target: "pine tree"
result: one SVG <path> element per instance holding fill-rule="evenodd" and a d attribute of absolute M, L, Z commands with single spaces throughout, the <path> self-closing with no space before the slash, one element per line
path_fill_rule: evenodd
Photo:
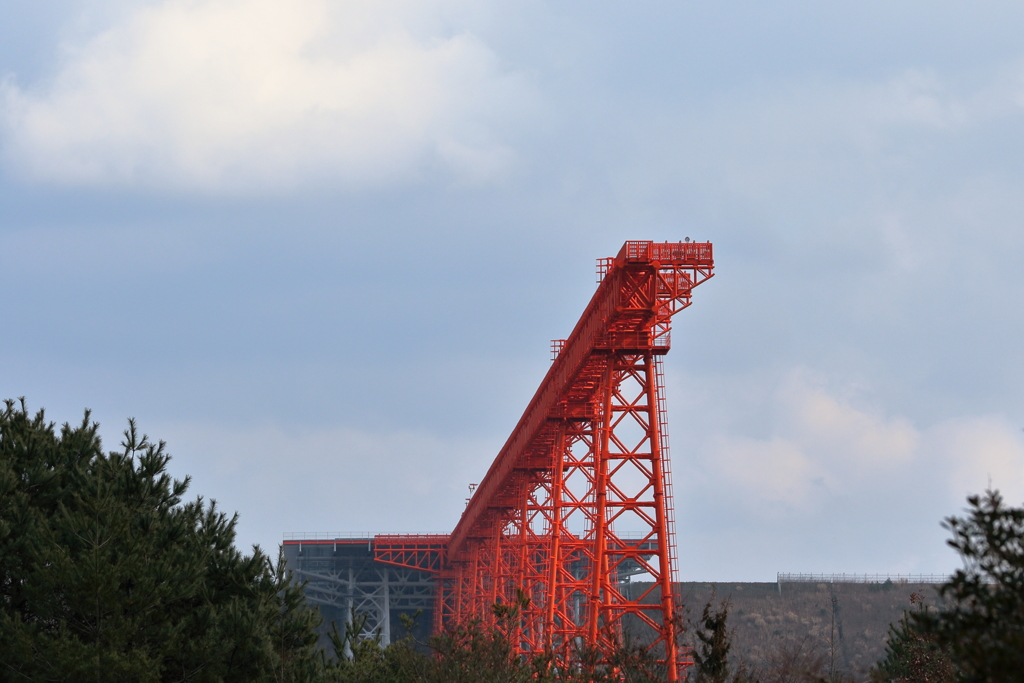
<path fill-rule="evenodd" d="M 729 604 L 727 600 L 722 601 L 717 610 L 712 608 L 713 599 L 703 607 L 702 614 L 694 630 L 696 638 L 696 647 L 693 652 L 694 666 L 691 677 L 694 683 L 726 683 L 729 679 L 729 654 L 732 646 L 728 623 Z"/>
<path fill-rule="evenodd" d="M 236 520 L 200 498 L 182 503 L 190 480 L 174 480 L 165 472 L 169 459 L 163 442 L 152 444 L 131 419 L 120 451 L 104 454 L 96 425 L 87 413 L 79 426 L 64 425 L 58 433 L 41 411 L 32 418 L 23 404 L 7 401 L 0 415 L 0 643 L 0 678 L 10 680 L 123 681 L 313 681 L 320 671 L 315 630 L 320 618 L 304 606 L 300 587 L 289 585 L 281 559 L 275 566 L 259 548 L 245 556 L 234 547 Z"/>
<path fill-rule="evenodd" d="M 954 534 L 948 544 L 959 552 L 965 563 L 939 590 L 948 605 L 935 612 L 921 611 L 913 614 L 914 627 L 948 650 L 958 670 L 959 680 L 970 683 L 1011 683 L 1024 680 L 1024 508 L 1007 507 L 998 491 L 987 491 L 985 496 L 969 496 L 969 514 L 966 518 L 950 517 L 943 525 Z"/>
<path fill-rule="evenodd" d="M 916 592 L 911 594 L 911 610 L 904 613 L 899 622 L 890 626 L 886 654 L 871 672 L 871 680 L 877 683 L 952 683 L 955 679 L 955 671 L 948 647 L 939 647 L 934 636 L 923 633 L 916 626 L 915 616 L 928 612 L 922 595 Z"/>

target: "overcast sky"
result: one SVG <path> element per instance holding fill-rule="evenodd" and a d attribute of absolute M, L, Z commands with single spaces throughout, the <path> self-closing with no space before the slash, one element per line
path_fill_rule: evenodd
<path fill-rule="evenodd" d="M 1018 505 L 1024 498 L 1024 5 L 1018 2 L 539 2 L 259 0 L 0 0 L 0 397 L 22 396 L 57 422 L 77 421 L 89 407 L 111 449 L 130 415 L 173 453 L 172 474 L 193 476 L 192 491 L 240 513 L 238 543 L 275 548 L 286 531 L 449 532 L 549 365 L 549 339 L 566 337 L 595 288 L 594 259 L 614 255 L 625 239 L 712 240 L 717 272 L 677 319 L 666 371 L 682 579 L 773 581 L 777 572 L 948 572 L 959 564 L 939 523 L 991 483 Z"/>

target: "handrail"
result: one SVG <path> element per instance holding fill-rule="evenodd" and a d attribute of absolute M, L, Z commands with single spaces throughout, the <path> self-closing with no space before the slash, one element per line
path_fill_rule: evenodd
<path fill-rule="evenodd" d="M 898 584 L 942 584 L 949 580 L 949 575 L 933 574 L 850 574 L 843 573 L 827 574 L 802 573 L 777 573 L 777 583 L 883 583 L 887 581 Z"/>

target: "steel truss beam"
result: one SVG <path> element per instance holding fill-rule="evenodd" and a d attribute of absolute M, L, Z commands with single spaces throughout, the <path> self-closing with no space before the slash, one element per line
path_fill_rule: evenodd
<path fill-rule="evenodd" d="M 585 650 L 614 648 L 627 632 L 649 634 L 647 644 L 665 666 L 668 681 L 678 681 L 691 658 L 679 644 L 680 622 L 672 586 L 675 572 L 673 511 L 661 358 L 670 348 L 671 317 L 691 304 L 692 289 L 713 276 L 712 244 L 627 241 L 615 258 L 598 260 L 599 287 L 568 339 L 552 342 L 553 362 L 539 389 L 477 489 L 451 536 L 375 536 L 372 561 L 345 565 L 303 561 L 299 542 L 295 578 L 308 581 L 306 591 L 313 602 L 366 613 L 368 634 L 380 630 L 389 641 L 389 610 L 394 608 L 397 584 L 403 607 L 433 606 L 435 631 L 474 619 L 492 624 L 494 603 L 518 606 L 508 634 L 517 652 L 525 656 L 550 653 L 554 667 L 580 668 Z"/>
<path fill-rule="evenodd" d="M 398 566 L 377 561 L 366 541 L 355 543 L 348 538 L 329 541 L 285 541 L 285 554 L 294 580 L 305 583 L 304 590 L 308 602 L 331 609 L 331 613 L 340 615 L 347 625 L 356 613 L 366 618 L 359 636 L 363 638 L 378 638 L 384 646 L 391 642 L 391 615 L 393 611 L 411 612 L 432 610 L 436 602 L 436 584 L 433 574 L 416 567 Z M 360 553 L 353 553 L 354 548 L 367 547 Z"/>
<path fill-rule="evenodd" d="M 690 660 L 678 643 L 679 627 L 672 585 L 674 574 L 674 533 L 661 356 L 670 348 L 671 317 L 690 304 L 692 288 L 713 276 L 712 244 L 627 242 L 616 258 L 599 260 L 600 286 L 568 340 L 553 342 L 554 362 L 522 418 L 474 494 L 446 546 L 435 613 L 439 625 L 451 625 L 473 618 L 490 621 L 493 603 L 519 604 L 520 613 L 511 636 L 518 651 L 526 655 L 551 652 L 558 667 L 579 666 L 579 655 L 587 648 L 608 649 L 622 642 L 624 628 L 642 625 L 652 634 L 648 644 L 666 666 L 668 680 L 676 681 Z M 630 575 L 642 574 L 646 590 L 630 590 Z M 421 568 L 425 560 L 412 558 L 411 563 Z"/>

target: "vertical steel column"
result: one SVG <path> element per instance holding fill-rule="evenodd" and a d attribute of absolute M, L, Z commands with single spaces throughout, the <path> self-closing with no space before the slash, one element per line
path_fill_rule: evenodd
<path fill-rule="evenodd" d="M 588 601 L 588 643 L 597 643 L 598 633 L 603 610 L 609 600 L 606 569 L 607 539 L 607 509 L 608 462 L 607 456 L 611 442 L 614 418 L 612 407 L 613 396 L 617 388 L 615 359 L 607 363 L 601 386 L 602 414 L 600 418 L 600 438 L 594 443 L 594 465 L 595 477 L 594 488 L 593 527 L 594 551 L 592 574 L 592 585 Z"/>
<path fill-rule="evenodd" d="M 349 564 L 348 571 L 347 596 L 345 600 L 346 609 L 345 610 L 345 621 L 346 633 L 350 632 L 353 624 L 354 614 L 354 608 L 353 599 L 355 588 L 355 583 L 354 568 Z M 346 658 L 351 659 L 352 655 L 350 639 L 346 638 L 344 652 Z"/>
<path fill-rule="evenodd" d="M 381 642 L 383 646 L 387 647 L 391 642 L 390 613 L 391 602 L 390 589 L 390 568 L 386 567 L 381 571 L 383 597 L 382 604 L 383 609 Z"/>
<path fill-rule="evenodd" d="M 550 525 L 548 532 L 548 554 L 547 601 L 544 618 L 544 638 L 547 649 L 553 651 L 558 644 L 555 640 L 556 625 L 555 608 L 561 596 L 558 587 L 562 563 L 561 546 L 563 532 L 562 505 L 564 490 L 563 474 L 567 448 L 566 425 L 564 420 L 559 423 L 553 451 L 554 468 L 552 474 L 549 503 L 550 509 L 549 515 Z"/>
<path fill-rule="evenodd" d="M 524 487 L 524 492 L 522 496 L 522 504 L 519 514 L 518 566 L 516 568 L 516 577 L 515 586 L 523 591 L 525 595 L 532 596 L 532 590 L 527 584 L 526 565 L 530 560 L 531 534 L 529 513 L 531 497 L 529 487 Z M 515 623 L 514 631 L 511 635 L 511 642 L 516 646 L 524 642 L 524 637 L 533 640 L 533 634 L 528 621 L 531 611 L 530 606 L 518 606 L 521 612 Z"/>
<path fill-rule="evenodd" d="M 659 581 L 661 592 L 662 614 L 662 635 L 668 672 L 668 681 L 673 682 L 679 679 L 676 664 L 678 660 L 675 609 L 672 586 L 672 573 L 670 547 L 673 540 L 670 535 L 668 519 L 668 501 L 665 494 L 664 472 L 666 468 L 662 461 L 662 438 L 659 411 L 660 396 L 663 389 L 658 381 L 660 376 L 656 371 L 653 353 L 647 352 L 644 357 L 647 383 L 647 397 L 650 429 L 652 470 L 657 531 L 659 540 L 658 551 L 661 574 Z"/>
<path fill-rule="evenodd" d="M 676 606 L 673 601 L 672 505 L 661 374 L 655 359 L 668 351 L 672 316 L 690 305 L 692 289 L 714 275 L 711 243 L 628 241 L 614 259 L 602 260 L 600 285 L 571 334 L 559 348 L 551 368 L 471 500 L 451 536 L 442 576 L 453 607 L 439 610 L 451 625 L 476 617 L 489 620 L 493 600 L 512 600 L 520 588 L 531 597 L 512 633 L 517 652 L 524 655 L 554 652 L 558 667 L 580 666 L 581 647 L 609 653 L 621 643 L 624 628 L 635 624 L 656 634 L 649 647 L 666 665 L 668 680 L 675 681 L 688 662 L 677 646 Z M 642 586 L 629 581 L 637 573 L 651 578 Z"/>

